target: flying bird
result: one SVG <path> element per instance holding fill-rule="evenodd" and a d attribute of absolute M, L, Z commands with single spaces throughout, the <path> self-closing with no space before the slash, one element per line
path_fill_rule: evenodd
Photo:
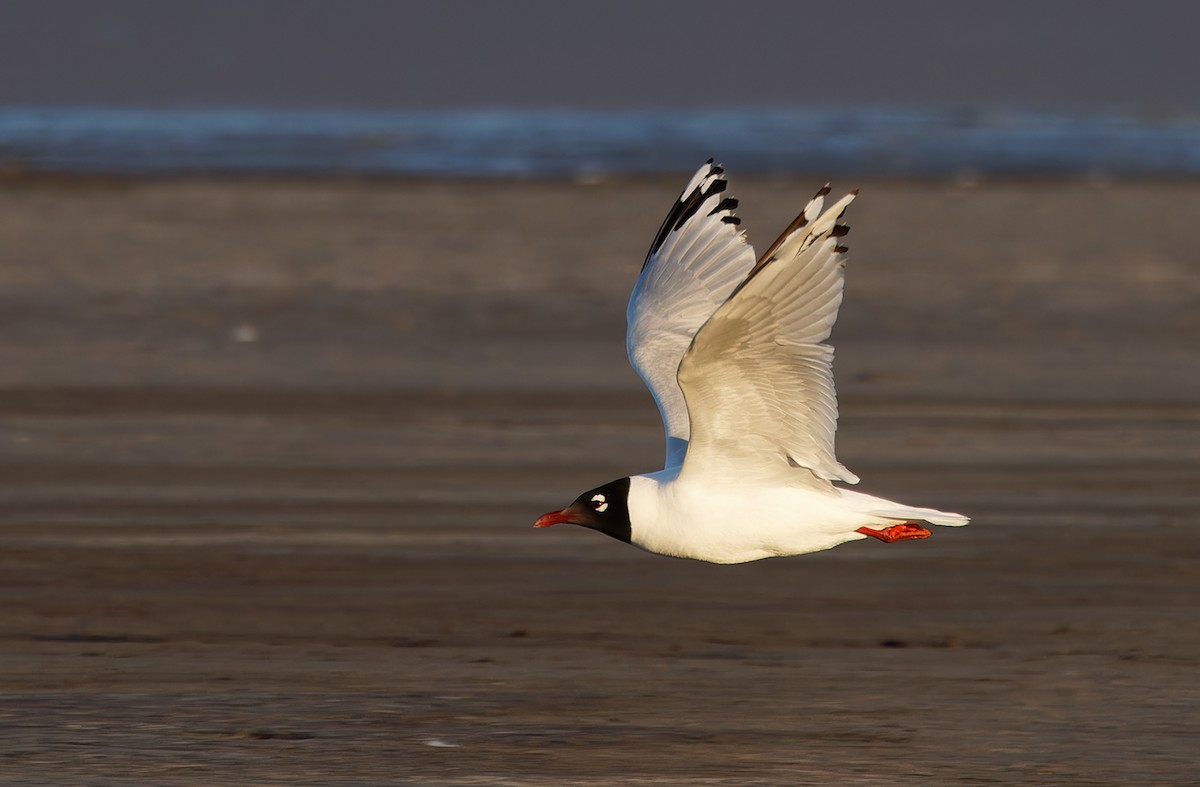
<path fill-rule="evenodd" d="M 568 507 L 538 517 L 535 528 L 567 523 L 590 528 L 653 553 L 716 563 L 737 563 L 824 550 L 848 541 L 874 538 L 886 543 L 928 537 L 931 532 L 920 523 L 959 527 L 970 522 L 964 515 L 905 505 L 834 485 L 858 483 L 859 478 L 835 459 L 834 442 L 838 412 L 832 372 L 833 347 L 826 344 L 842 300 L 848 226 L 841 220 L 857 189 L 825 208 L 830 186 L 823 186 L 776 241 L 757 259 L 739 226 L 722 167 L 709 160 L 690 180 L 655 236 L 627 306 L 627 349 L 630 362 L 653 395 L 662 416 L 666 439 L 664 468 L 657 472 L 623 478 L 580 494 Z"/>

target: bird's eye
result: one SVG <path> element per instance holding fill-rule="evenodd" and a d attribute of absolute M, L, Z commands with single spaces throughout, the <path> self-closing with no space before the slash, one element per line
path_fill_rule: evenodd
<path fill-rule="evenodd" d="M 604 495 L 602 494 L 596 494 L 591 499 L 593 509 L 597 512 L 602 513 L 606 511 L 608 507 L 608 504 Z"/>

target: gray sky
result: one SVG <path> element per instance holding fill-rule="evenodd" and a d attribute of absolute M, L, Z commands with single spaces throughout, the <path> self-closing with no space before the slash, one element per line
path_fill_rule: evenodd
<path fill-rule="evenodd" d="M 1029 2 L 840 0 L 825 2 L 678 0 L 530 0 L 386 2 L 379 0 L 207 0 L 3 0 L 0 4 L 0 105 L 242 106 L 391 108 L 478 106 L 644 107 L 883 102 L 903 104 L 1038 108 L 1200 111 L 1200 3 L 1114 0 Z"/>

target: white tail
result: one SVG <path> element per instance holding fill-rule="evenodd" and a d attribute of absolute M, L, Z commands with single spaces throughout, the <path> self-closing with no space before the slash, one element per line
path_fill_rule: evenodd
<path fill-rule="evenodd" d="M 900 521 L 922 521 L 941 526 L 963 526 L 971 522 L 969 518 L 958 513 L 946 512 L 935 509 L 909 506 L 859 492 L 842 488 L 836 489 L 844 499 L 853 500 L 855 509 L 867 515 Z"/>

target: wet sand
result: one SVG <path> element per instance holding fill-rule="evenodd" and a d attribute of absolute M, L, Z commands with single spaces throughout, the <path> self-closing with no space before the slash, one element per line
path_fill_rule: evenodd
<path fill-rule="evenodd" d="M 656 410 L 623 358 L 624 298 L 677 182 L 651 180 L 592 184 L 304 181 L 131 181 L 20 179 L 0 183 L 0 539 L 0 782 L 11 784 L 631 784 L 1010 785 L 1195 784 L 1200 723 L 1200 522 L 1200 183 L 867 183 L 852 210 L 847 298 L 834 338 L 842 414 L 838 455 L 872 493 L 971 514 L 975 523 L 917 543 L 852 543 L 815 555 L 723 567 L 656 558 L 579 528 L 531 529 L 533 518 L 601 482 L 657 466 L 661 440 Z M 751 238 L 763 248 L 818 183 L 734 179 Z"/>

